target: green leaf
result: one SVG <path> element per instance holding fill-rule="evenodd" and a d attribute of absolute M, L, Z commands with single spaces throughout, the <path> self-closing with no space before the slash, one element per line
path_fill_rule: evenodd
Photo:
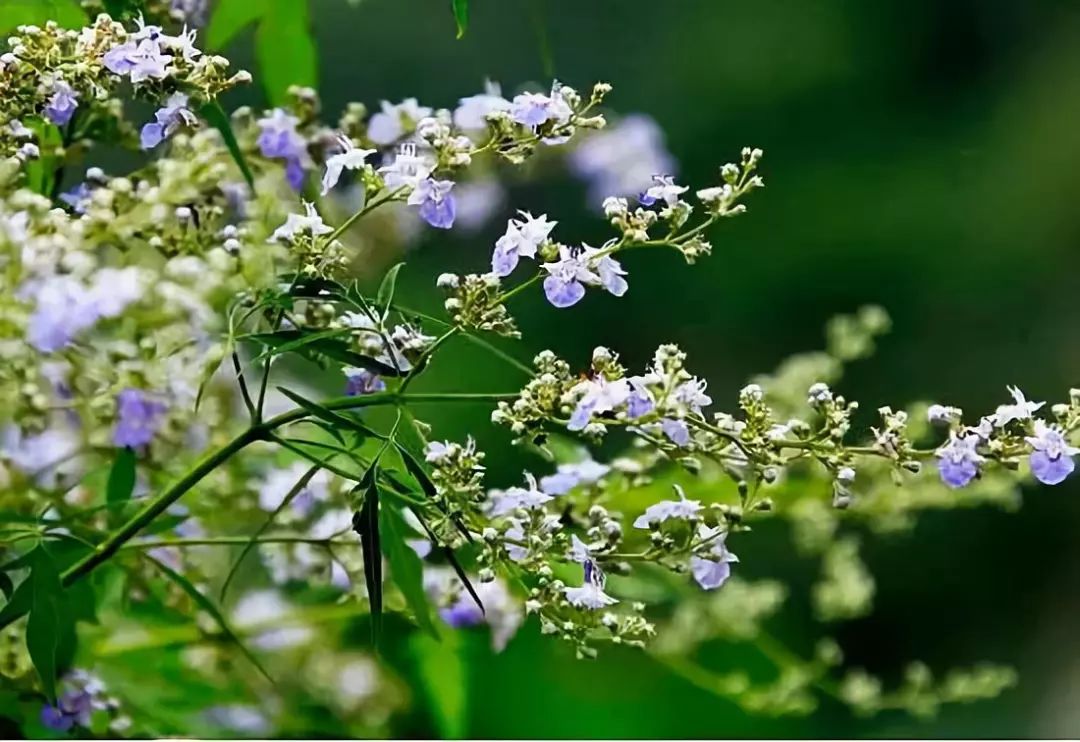
<path fill-rule="evenodd" d="M 219 103 L 215 100 L 204 104 L 199 111 L 203 118 L 220 132 L 226 146 L 241 172 L 249 187 L 254 190 L 255 186 L 254 177 L 241 150 L 231 126 L 230 119 Z"/>
<path fill-rule="evenodd" d="M 399 273 L 404 264 L 403 262 L 399 262 L 389 269 L 382 280 L 379 287 L 376 300 L 378 305 L 383 308 L 383 318 L 389 313 L 393 300 L 395 292 L 397 279 Z"/>
<path fill-rule="evenodd" d="M 154 564 L 162 573 L 178 586 L 201 608 L 212 617 L 224 637 L 235 644 L 240 651 L 267 681 L 276 686 L 275 682 L 259 661 L 234 633 L 224 616 L 215 604 L 198 590 L 188 579 L 148 553 L 142 552 L 141 556 Z"/>
<path fill-rule="evenodd" d="M 245 28 L 263 16 L 267 11 L 268 4 L 267 0 L 219 0 L 206 28 L 206 47 L 220 51 Z"/>
<path fill-rule="evenodd" d="M 340 429 L 350 430 L 364 437 L 386 438 L 386 437 L 355 419 L 335 412 L 292 391 L 283 387 L 276 387 L 279 391 L 306 411 Z"/>
<path fill-rule="evenodd" d="M 0 591 L 4 596 L 6 600 L 10 601 L 15 588 L 13 582 L 6 572 L 0 572 Z"/>
<path fill-rule="evenodd" d="M 116 20 L 131 20 L 141 15 L 143 10 L 143 3 L 139 0 L 105 0 L 103 2 L 106 12 Z"/>
<path fill-rule="evenodd" d="M 258 362 L 269 357 L 296 350 L 313 343 L 351 333 L 353 328 L 336 328 L 310 332 L 294 330 L 277 333 L 255 334 L 242 338 L 252 340 L 264 344 L 267 350 L 254 360 Z M 288 333 L 289 339 L 285 339 L 275 336 Z"/>
<path fill-rule="evenodd" d="M 123 447 L 118 450 L 109 474 L 106 490 L 106 502 L 112 504 L 130 500 L 136 483 L 136 452 L 130 447 Z"/>
<path fill-rule="evenodd" d="M 467 667 L 462 657 L 460 636 L 453 632 L 445 632 L 440 643 L 423 634 L 416 634 L 411 637 L 409 643 L 420 685 L 424 692 L 433 716 L 438 737 L 444 739 L 459 739 L 466 736 L 468 697 Z"/>
<path fill-rule="evenodd" d="M 370 601 L 372 640 L 373 646 L 377 646 L 381 633 L 383 601 L 382 590 L 382 562 L 379 527 L 379 496 L 377 484 L 377 462 L 373 462 L 360 483 L 354 491 L 362 491 L 364 499 L 360 510 L 353 515 L 353 529 L 360 536 L 364 566 L 365 580 Z"/>
<path fill-rule="evenodd" d="M 478 594 L 474 588 L 467 574 L 457 558 L 452 548 L 441 544 L 439 548 L 454 570 L 457 576 L 482 613 L 486 615 L 486 610 Z M 434 544 L 439 544 L 437 537 L 424 520 L 420 512 L 414 507 L 412 511 L 427 534 L 430 541 Z"/>
<path fill-rule="evenodd" d="M 5 37 L 11 33 L 20 25 L 34 25 L 43 26 L 47 20 L 53 20 L 65 29 L 76 29 L 85 26 L 87 22 L 87 16 L 80 6 L 77 0 L 4 0 L 0 5 L 0 33 Z"/>
<path fill-rule="evenodd" d="M 352 351 L 346 342 L 330 337 L 323 336 L 314 338 L 294 346 L 293 350 L 306 357 L 314 359 L 314 355 L 321 354 L 341 363 L 366 369 L 384 376 L 395 377 L 405 375 L 399 369 L 370 357 Z M 285 330 L 276 332 L 246 335 L 243 339 L 274 347 L 310 336 L 316 333 L 307 333 L 297 330 Z"/>
<path fill-rule="evenodd" d="M 26 579 L 31 585 L 32 598 L 26 633 L 26 644 L 30 658 L 40 680 L 44 693 L 51 703 L 56 704 L 56 684 L 59 667 L 71 658 L 74 650 L 75 638 L 74 620 L 67 605 L 56 563 L 44 546 L 39 546 L 34 553 L 30 576 Z"/>
<path fill-rule="evenodd" d="M 469 21 L 469 13 L 468 0 L 452 0 L 452 8 L 457 28 L 457 34 L 456 38 L 461 39 L 465 35 Z"/>
<path fill-rule="evenodd" d="M 436 486 L 416 456 L 395 440 L 395 446 L 401 455 L 403 463 L 410 474 L 419 484 L 428 498 L 432 501 L 437 501 L 438 491 Z M 464 525 L 458 520 L 454 518 L 453 523 L 460 533 L 470 542 L 474 540 L 472 535 Z"/>
<path fill-rule="evenodd" d="M 0 610 L 0 628 L 9 625 L 28 613 L 32 605 L 32 581 L 27 577 L 17 586 L 8 598 L 8 602 Z"/>
<path fill-rule="evenodd" d="M 409 529 L 400 512 L 388 503 L 384 502 L 379 512 L 379 521 L 382 551 L 386 556 L 390 566 L 392 579 L 401 591 L 413 612 L 420 627 L 434 636 L 438 636 L 436 628 L 432 622 L 430 608 L 423 585 L 423 568 L 420 558 L 406 542 Z"/>
<path fill-rule="evenodd" d="M 270 0 L 266 15 L 260 23 L 256 34 L 255 49 L 265 90 L 272 104 L 279 105 L 286 102 L 288 88 L 292 85 L 317 87 L 317 53 L 309 22 L 308 3 L 302 0 Z"/>

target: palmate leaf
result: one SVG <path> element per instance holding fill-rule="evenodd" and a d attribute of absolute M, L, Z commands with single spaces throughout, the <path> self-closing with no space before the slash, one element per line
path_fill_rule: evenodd
<path fill-rule="evenodd" d="M 353 493 L 362 493 L 363 501 L 360 510 L 355 513 L 353 519 L 353 530 L 360 536 L 366 586 L 368 592 L 371 614 L 372 645 L 377 647 L 380 639 L 383 607 L 382 582 L 382 562 L 379 525 L 379 491 L 377 486 L 378 468 L 374 461 Z"/>

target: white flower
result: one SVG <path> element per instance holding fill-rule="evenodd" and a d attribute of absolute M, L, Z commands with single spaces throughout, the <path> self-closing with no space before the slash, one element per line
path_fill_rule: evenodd
<path fill-rule="evenodd" d="M 313 237 L 333 232 L 332 228 L 325 224 L 312 203 L 304 201 L 303 205 L 305 210 L 305 215 L 295 214 L 289 214 L 285 223 L 277 228 L 271 237 L 271 241 L 282 243 L 294 242 L 298 234 L 305 234 Z"/>
<path fill-rule="evenodd" d="M 337 184 L 343 169 L 355 170 L 360 169 L 365 165 L 365 159 L 377 150 L 359 148 L 354 145 L 351 140 L 344 136 L 339 136 L 337 140 L 342 147 L 342 151 L 329 157 L 326 162 L 326 171 L 323 177 L 321 194 L 325 195 Z"/>
<path fill-rule="evenodd" d="M 703 508 L 700 502 L 687 499 L 684 492 L 680 486 L 673 485 L 680 499 L 676 501 L 667 500 L 656 503 L 648 507 L 643 514 L 638 517 L 633 524 L 635 528 L 648 529 L 652 526 L 660 524 L 669 519 L 689 519 L 696 518 L 697 513 Z"/>
<path fill-rule="evenodd" d="M 381 101 L 381 112 L 374 114 L 368 124 L 368 137 L 377 144 L 382 145 L 390 144 L 400 139 L 405 133 L 407 127 L 412 128 L 419 121 L 429 116 L 433 112 L 430 107 L 420 106 L 416 98 L 408 98 L 397 104 L 391 104 L 387 101 Z"/>
<path fill-rule="evenodd" d="M 1032 402 L 1027 400 L 1019 388 L 1012 386 L 1007 388 L 1014 400 L 1013 404 L 1000 405 L 993 416 L 993 422 L 996 427 L 1003 427 L 1013 421 L 1030 419 L 1033 413 L 1043 407 L 1046 402 Z"/>

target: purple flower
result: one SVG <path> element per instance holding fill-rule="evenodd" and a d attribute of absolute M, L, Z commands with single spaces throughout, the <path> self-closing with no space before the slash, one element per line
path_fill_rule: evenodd
<path fill-rule="evenodd" d="M 64 680 L 66 691 L 60 695 L 56 706 L 44 705 L 39 718 L 46 727 L 55 731 L 66 732 L 76 725 L 89 728 L 93 711 L 106 708 L 107 704 L 103 696 L 104 687 L 98 678 L 82 670 L 74 670 Z"/>
<path fill-rule="evenodd" d="M 628 288 L 627 281 L 622 277 L 627 274 L 622 268 L 621 264 L 609 255 L 601 255 L 598 259 L 596 256 L 604 251 L 583 245 L 585 258 L 589 268 L 593 270 L 598 277 L 600 285 L 610 293 L 617 297 L 624 295 Z"/>
<path fill-rule="evenodd" d="M 631 391 L 627 401 L 627 416 L 631 419 L 636 419 L 648 414 L 655 408 L 655 402 L 651 393 L 645 385 L 645 380 L 641 377 L 631 377 L 628 381 Z"/>
<path fill-rule="evenodd" d="M 82 182 L 68 191 L 60 194 L 59 199 L 70 206 L 75 214 L 84 214 L 88 205 L 92 190 L 88 183 Z"/>
<path fill-rule="evenodd" d="M 142 149 L 147 150 L 155 147 L 182 125 L 193 125 L 197 120 L 193 112 L 187 108 L 188 98 L 184 93 L 175 93 L 166 100 L 165 105 L 155 112 L 155 121 L 144 125 L 140 135 Z"/>
<path fill-rule="evenodd" d="M 368 139 L 379 145 L 388 145 L 398 140 L 405 134 L 407 129 L 413 128 L 417 122 L 431 115 L 432 108 L 419 105 L 417 98 L 408 98 L 397 104 L 392 104 L 387 101 L 381 101 L 381 111 L 371 116 L 368 125 Z"/>
<path fill-rule="evenodd" d="M 680 447 L 688 447 L 691 443 L 691 438 L 688 426 L 684 421 L 671 418 L 665 418 L 660 421 L 661 431 L 674 443 Z"/>
<path fill-rule="evenodd" d="M 44 109 L 45 116 L 54 124 L 58 126 L 64 126 L 68 124 L 78 107 L 78 95 L 65 81 L 59 80 L 52 85 L 52 96 Z"/>
<path fill-rule="evenodd" d="M 62 275 L 52 277 L 36 286 L 36 305 L 29 319 L 27 330 L 27 339 L 34 348 L 45 353 L 55 352 L 67 346 L 77 334 L 93 325 L 100 317 L 94 296 L 81 281 L 71 276 Z"/>
<path fill-rule="evenodd" d="M 117 421 L 114 433 L 114 444 L 119 447 L 140 448 L 149 444 L 160 429 L 163 421 L 162 417 L 167 409 L 166 405 L 142 390 L 129 388 L 120 392 L 117 397 Z"/>
<path fill-rule="evenodd" d="M 496 84 L 489 82 L 485 85 L 485 93 L 460 99 L 458 108 L 453 113 L 454 124 L 459 128 L 467 131 L 486 129 L 488 124 L 485 116 L 496 111 L 506 111 L 510 109 L 512 104 L 501 95 L 500 87 Z"/>
<path fill-rule="evenodd" d="M 596 482 L 610 471 L 610 467 L 590 459 L 580 462 L 563 464 L 559 465 L 555 474 L 549 475 L 541 478 L 540 483 L 541 489 L 546 493 L 557 496 L 565 494 L 575 487 L 584 484 L 592 484 Z"/>
<path fill-rule="evenodd" d="M 1070 475 L 1076 466 L 1072 456 L 1080 453 L 1080 449 L 1070 446 L 1062 432 L 1054 426 L 1047 425 L 1043 420 L 1035 420 L 1035 436 L 1026 437 L 1026 441 L 1032 446 L 1033 450 L 1029 458 L 1031 469 L 1035 477 L 1044 484 L 1053 485 L 1059 484 Z"/>
<path fill-rule="evenodd" d="M 356 396 L 385 391 L 387 384 L 377 375 L 365 369 L 348 367 L 343 370 L 347 378 L 345 396 Z"/>
<path fill-rule="evenodd" d="M 154 38 L 147 38 L 139 43 L 133 50 L 126 53 L 127 72 L 132 83 L 137 83 L 150 79 L 160 80 L 166 78 L 169 73 L 168 67 L 172 60 L 172 55 L 162 53 L 159 42 Z"/>
<path fill-rule="evenodd" d="M 585 296 L 585 283 L 598 283 L 601 279 L 590 270 L 580 256 L 566 246 L 560 246 L 560 260 L 542 265 L 549 274 L 543 283 L 545 294 L 549 302 L 557 308 L 564 308 L 574 305 Z"/>
<path fill-rule="evenodd" d="M 524 93 L 514 97 L 510 107 L 510 117 L 515 122 L 534 129 L 550 121 L 554 122 L 558 125 L 567 123 L 570 119 L 573 112 L 560 91 L 561 86 L 556 82 L 553 86 L 550 96 L 539 93 Z"/>
<path fill-rule="evenodd" d="M 456 202 L 450 192 L 454 185 L 453 181 L 443 180 L 438 180 L 428 177 L 419 181 L 416 187 L 409 196 L 407 203 L 411 205 L 419 205 L 419 215 L 431 226 L 442 229 L 448 229 L 452 227 L 456 214 Z"/>
<path fill-rule="evenodd" d="M 712 590 L 721 587 L 731 575 L 731 564 L 739 561 L 738 557 L 730 552 L 725 546 L 726 533 L 720 535 L 718 529 L 713 529 L 699 523 L 698 532 L 698 538 L 702 541 L 707 541 L 707 547 L 703 556 L 693 555 L 690 560 L 691 571 L 696 582 L 705 590 Z"/>
<path fill-rule="evenodd" d="M 272 111 L 270 116 L 262 118 L 257 123 L 261 131 L 256 142 L 263 157 L 282 159 L 286 160 L 286 178 L 292 188 L 298 190 L 303 186 L 304 168 L 308 158 L 306 140 L 297 130 L 299 119 L 286 113 L 283 109 L 277 108 Z"/>
<path fill-rule="evenodd" d="M 496 490 L 491 490 L 489 494 L 489 501 L 488 512 L 490 516 L 497 517 L 510 514 L 519 509 L 532 510 L 540 509 L 555 498 L 540 489 L 534 477 L 526 472 L 525 477 L 528 488 L 518 487 L 512 487 L 504 491 Z"/>
<path fill-rule="evenodd" d="M 980 439 L 975 435 L 966 435 L 958 438 L 954 434 L 947 443 L 937 451 L 939 473 L 943 482 L 953 488 L 959 488 L 968 484 L 978 473 L 978 465 L 985 459 L 975 451 Z"/>

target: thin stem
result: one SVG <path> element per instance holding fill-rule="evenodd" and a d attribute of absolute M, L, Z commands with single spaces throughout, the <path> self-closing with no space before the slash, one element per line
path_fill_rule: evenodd
<path fill-rule="evenodd" d="M 287 544 L 294 543 L 326 546 L 335 545 L 359 545 L 358 541 L 345 539 L 317 538 L 298 536 L 270 536 L 253 539 L 249 536 L 236 536 L 234 537 L 190 538 L 162 539 L 139 541 L 133 541 L 123 545 L 121 550 L 138 550 L 165 547 L 222 546 L 273 543 Z"/>
<path fill-rule="evenodd" d="M 405 187 L 401 187 L 385 195 L 381 198 L 374 199 L 349 217 L 326 238 L 327 245 L 337 239 L 358 220 L 383 204 L 393 200 L 405 190 Z"/>
<path fill-rule="evenodd" d="M 398 389 L 398 393 L 404 393 L 413 380 L 417 377 L 423 368 L 441 345 L 461 331 L 460 326 L 454 326 L 445 332 L 440 336 L 424 351 L 404 378 Z"/>
<path fill-rule="evenodd" d="M 236 351 L 231 352 L 232 363 L 235 371 L 243 401 L 249 413 L 250 418 L 255 422 L 257 418 L 257 411 L 249 392 L 239 357 Z"/>

